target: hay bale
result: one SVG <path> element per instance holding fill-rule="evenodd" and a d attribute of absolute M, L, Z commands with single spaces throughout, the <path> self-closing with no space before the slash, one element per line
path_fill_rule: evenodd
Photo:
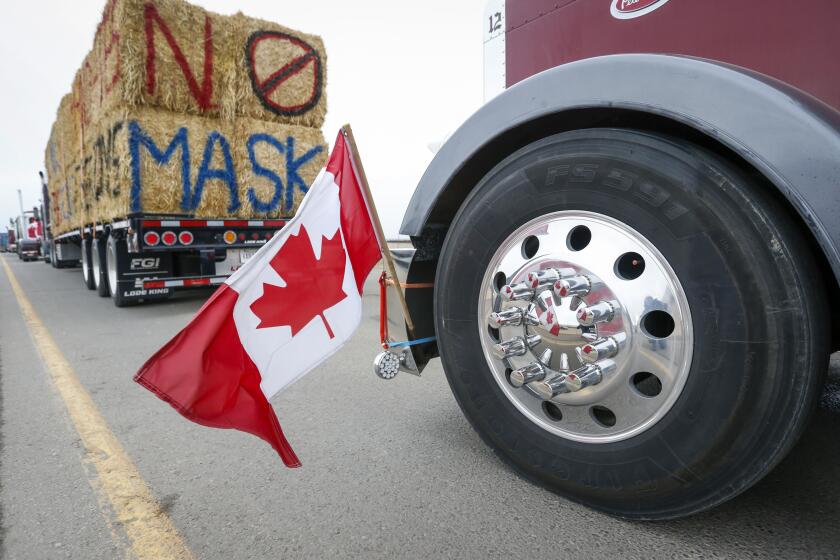
<path fill-rule="evenodd" d="M 232 50 L 236 55 L 236 113 L 258 119 L 318 128 L 323 125 L 327 109 L 326 90 L 326 53 L 322 39 L 318 36 L 301 33 L 271 22 L 245 16 L 240 13 L 234 16 L 235 44 Z"/>
<path fill-rule="evenodd" d="M 74 78 L 71 93 L 62 100 L 48 147 L 47 161 L 58 233 L 139 212 L 207 216 L 275 217 L 293 215 L 306 189 L 326 160 L 326 147 L 319 129 L 326 115 L 325 78 L 326 57 L 321 39 L 239 14 L 225 18 L 179 0 L 108 0 L 92 47 Z M 186 152 L 190 154 L 185 174 L 180 166 Z"/>
<path fill-rule="evenodd" d="M 85 113 L 94 121 L 113 111 L 142 105 L 163 108 L 176 112 L 233 118 L 234 110 L 225 99 L 233 89 L 234 75 L 224 70 L 233 66 L 233 28 L 228 18 L 202 9 L 181 0 L 108 0 L 96 33 L 93 47 L 80 70 Z"/>
<path fill-rule="evenodd" d="M 135 213 L 194 215 L 200 217 L 250 217 L 286 215 L 293 213 L 302 197 L 301 181 L 309 185 L 326 161 L 326 150 L 320 130 L 241 119 L 236 124 L 218 119 L 210 119 L 145 108 L 121 111 L 103 120 L 99 135 L 92 145 L 92 201 L 89 209 L 99 221 L 111 220 Z M 291 207 L 284 207 L 285 187 L 292 176 Z M 280 188 L 280 204 L 269 207 L 261 206 L 259 202 L 272 200 Z"/>
<path fill-rule="evenodd" d="M 53 231 L 60 234 L 71 230 L 78 226 L 77 205 L 79 194 L 76 190 L 78 176 L 77 169 L 81 151 L 79 146 L 80 134 L 78 124 L 78 115 L 74 107 L 74 95 L 68 94 L 61 101 L 48 145 L 46 167 L 48 171 L 50 196 L 55 210 L 51 214 Z"/>
<path fill-rule="evenodd" d="M 168 214 L 220 215 L 228 215 L 230 203 L 236 199 L 228 186 L 233 171 L 223 178 L 226 166 L 225 151 L 230 151 L 229 142 L 233 126 L 228 122 L 145 108 L 138 108 L 131 111 L 121 111 L 103 120 L 99 138 L 94 144 L 94 159 L 101 170 L 97 182 L 99 197 L 95 199 L 100 219 L 108 220 L 138 212 Z"/>
<path fill-rule="evenodd" d="M 271 121 L 319 127 L 323 124 L 326 108 L 325 83 L 326 54 L 320 37 L 296 32 L 282 26 L 242 15 L 223 16 L 207 11 L 181 0 L 108 0 L 96 34 L 93 47 L 80 68 L 75 88 L 85 128 L 103 115 L 122 109 L 146 106 L 231 120 L 240 115 Z"/>
<path fill-rule="evenodd" d="M 293 216 L 305 193 L 319 172 L 326 164 L 328 149 L 320 129 L 280 124 L 240 117 L 235 126 L 235 157 L 239 181 L 240 197 L 243 203 L 240 212 L 240 216 L 265 218 L 288 217 Z"/>

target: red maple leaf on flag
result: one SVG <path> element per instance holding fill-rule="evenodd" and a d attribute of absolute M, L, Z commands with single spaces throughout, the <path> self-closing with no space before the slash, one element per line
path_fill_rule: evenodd
<path fill-rule="evenodd" d="M 302 225 L 299 234 L 288 238 L 269 263 L 286 283 L 285 287 L 263 283 L 263 295 L 253 302 L 249 309 L 260 319 L 258 329 L 280 326 L 290 326 L 293 337 L 316 317 L 321 317 L 329 335 L 333 339 L 334 334 L 323 312 L 346 298 L 347 294 L 342 290 L 346 261 L 346 254 L 338 229 L 331 239 L 323 238 L 320 259 L 316 259 L 308 233 Z"/>

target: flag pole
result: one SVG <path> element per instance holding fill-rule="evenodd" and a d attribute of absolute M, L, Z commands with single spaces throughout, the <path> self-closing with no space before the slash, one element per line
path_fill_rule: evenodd
<path fill-rule="evenodd" d="M 388 246 L 370 190 L 365 171 L 360 158 L 351 127 L 348 123 L 341 128 L 342 133 L 349 145 L 352 158 L 364 197 L 367 203 L 373 227 L 379 243 L 387 271 L 393 281 L 404 316 L 408 333 L 413 336 L 414 328 L 402 287 L 397 274 L 392 255 Z"/>

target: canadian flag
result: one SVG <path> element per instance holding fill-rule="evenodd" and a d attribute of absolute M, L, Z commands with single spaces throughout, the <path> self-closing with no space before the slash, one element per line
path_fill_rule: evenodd
<path fill-rule="evenodd" d="M 382 254 L 345 135 L 340 133 L 326 168 L 322 170 L 306 195 L 295 217 L 217 290 L 187 326 L 144 364 L 134 379 L 195 423 L 218 428 L 232 428 L 251 433 L 269 442 L 290 468 L 301 464 L 285 438 L 269 399 L 332 355 L 347 342 L 360 324 L 362 309 L 361 295 L 364 281 Z"/>

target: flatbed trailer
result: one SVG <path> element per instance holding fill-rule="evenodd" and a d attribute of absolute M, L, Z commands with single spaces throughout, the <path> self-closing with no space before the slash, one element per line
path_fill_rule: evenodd
<path fill-rule="evenodd" d="M 120 220 L 104 224 L 91 224 L 77 230 L 59 235 L 52 239 L 52 262 L 54 267 L 81 266 L 84 285 L 102 297 L 111 297 L 117 307 L 122 307 L 130 304 L 169 298 L 176 289 L 207 287 L 221 284 L 286 224 L 286 220 L 199 219 L 181 215 L 132 215 Z"/>

